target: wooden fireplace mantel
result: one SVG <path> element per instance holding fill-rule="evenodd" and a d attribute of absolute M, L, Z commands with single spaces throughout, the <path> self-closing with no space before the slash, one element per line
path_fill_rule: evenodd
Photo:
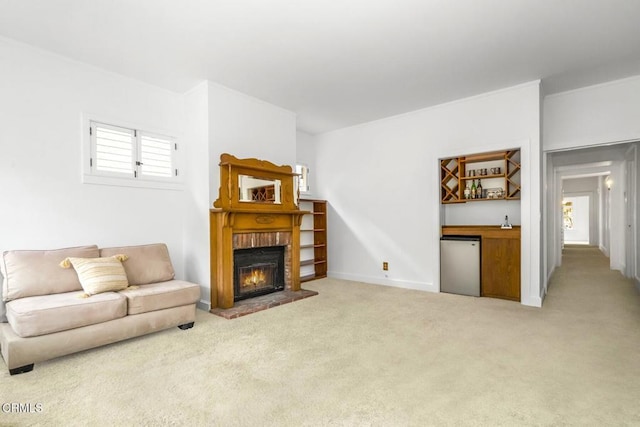
<path fill-rule="evenodd" d="M 211 308 L 231 308 L 234 304 L 234 294 L 233 281 L 234 269 L 233 260 L 234 242 L 240 235 L 267 236 L 269 241 L 279 239 L 280 233 L 285 233 L 282 240 L 286 242 L 287 257 L 290 261 L 285 287 L 293 291 L 300 291 L 300 227 L 302 216 L 308 212 L 297 209 L 294 179 L 296 175 L 289 166 L 278 166 L 266 161 L 255 159 L 238 159 L 228 154 L 222 154 L 220 165 L 221 180 L 219 197 L 210 213 Z M 260 179 L 279 180 L 281 192 L 280 203 L 257 201 L 240 201 L 239 175 L 249 175 Z M 261 245 L 257 242 L 255 248 Z"/>

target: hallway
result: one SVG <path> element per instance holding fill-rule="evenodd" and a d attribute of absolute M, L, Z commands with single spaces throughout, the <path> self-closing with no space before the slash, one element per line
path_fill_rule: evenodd
<path fill-rule="evenodd" d="M 582 407 L 585 412 L 599 412 L 603 418 L 599 420 L 591 418 L 581 420 L 591 425 L 607 424 L 615 420 L 615 425 L 640 425 L 640 411 L 637 404 L 640 398 L 640 295 L 632 281 L 626 278 L 618 271 L 609 269 L 609 261 L 596 246 L 569 246 L 564 248 L 562 266 L 556 269 L 549 283 L 549 288 L 543 307 L 545 322 L 554 329 L 554 348 L 549 350 L 549 358 L 558 357 L 556 366 L 562 370 L 556 373 L 543 371 L 543 375 L 549 375 L 548 380 L 574 378 L 563 386 L 565 396 L 558 399 L 566 402 L 568 395 L 576 398 L 575 409 Z"/>
<path fill-rule="evenodd" d="M 635 287 L 633 282 L 622 275 L 619 271 L 609 269 L 609 258 L 605 257 L 597 247 L 578 245 L 565 245 L 562 256 L 562 266 L 556 269 L 550 281 L 547 295 L 544 304 L 545 308 L 554 310 L 558 309 L 566 313 L 571 313 L 577 316 L 586 316 L 592 321 L 600 323 L 604 326 L 609 322 L 632 322 L 634 329 L 640 328 L 640 294 Z"/>

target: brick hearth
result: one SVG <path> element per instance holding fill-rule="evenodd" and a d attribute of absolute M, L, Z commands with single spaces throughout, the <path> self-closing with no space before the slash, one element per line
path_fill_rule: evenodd
<path fill-rule="evenodd" d="M 288 290 L 280 291 L 258 297 L 237 301 L 233 307 L 228 309 L 214 308 L 210 310 L 211 313 L 228 319 L 233 319 L 257 312 L 317 295 L 317 292 L 309 290 L 302 289 L 299 291 L 292 291 Z"/>

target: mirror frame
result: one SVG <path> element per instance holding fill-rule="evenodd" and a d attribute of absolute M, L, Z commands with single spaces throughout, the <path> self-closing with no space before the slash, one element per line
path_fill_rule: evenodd
<path fill-rule="evenodd" d="M 298 210 L 297 203 L 298 198 L 297 189 L 294 184 L 298 174 L 293 172 L 291 166 L 285 165 L 278 166 L 268 161 L 253 158 L 239 159 L 227 153 L 223 153 L 220 157 L 220 181 L 219 196 L 212 206 L 225 210 L 232 210 L 289 211 Z M 239 184 L 239 175 L 253 176 L 269 180 L 281 180 L 281 203 L 240 201 Z"/>

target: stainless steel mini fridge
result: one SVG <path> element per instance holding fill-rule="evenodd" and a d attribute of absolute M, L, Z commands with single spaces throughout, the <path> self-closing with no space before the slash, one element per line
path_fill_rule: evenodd
<path fill-rule="evenodd" d="M 480 296 L 480 245 L 481 241 L 479 236 L 442 236 L 440 244 L 440 261 L 441 265 L 440 274 L 440 291 L 450 293 L 474 296 Z"/>

